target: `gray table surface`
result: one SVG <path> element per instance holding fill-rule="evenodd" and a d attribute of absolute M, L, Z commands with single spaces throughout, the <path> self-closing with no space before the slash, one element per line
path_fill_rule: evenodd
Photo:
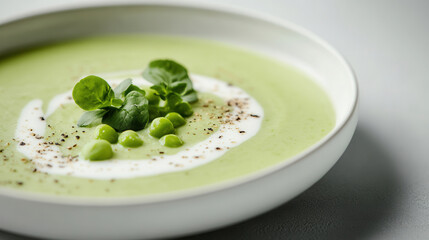
<path fill-rule="evenodd" d="M 351 63 L 356 71 L 360 85 L 360 120 L 354 137 L 348 149 L 331 171 L 319 182 L 295 199 L 274 210 L 255 218 L 227 228 L 186 238 L 195 240 L 204 239 L 429 239 L 429 160 L 427 154 L 429 146 L 429 96 L 427 92 L 429 88 L 429 1 L 409 1 L 367 0 L 355 1 L 333 0 L 264 0 L 218 0 L 218 2 L 256 10 L 289 20 L 307 28 L 321 36 L 342 52 Z M 0 0 L 0 21 L 16 16 L 53 6 L 69 5 L 70 0 Z M 28 239 L 0 231 L 0 240 L 11 239 Z"/>

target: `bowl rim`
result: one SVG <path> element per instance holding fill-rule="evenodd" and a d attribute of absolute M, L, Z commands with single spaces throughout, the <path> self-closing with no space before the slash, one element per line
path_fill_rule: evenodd
<path fill-rule="evenodd" d="M 357 78 L 356 74 L 347 60 L 340 52 L 316 34 L 298 25 L 287 20 L 254 10 L 249 9 L 230 4 L 223 4 L 208 2 L 202 2 L 195 0 L 180 2 L 172 0 L 142 0 L 144 1 L 132 0 L 123 1 L 115 0 L 117 1 L 86 3 L 77 3 L 54 7 L 48 7 L 41 10 L 30 11 L 25 14 L 18 14 L 5 20 L 0 20 L 0 27 L 37 17 L 89 9 L 122 7 L 133 6 L 154 6 L 187 8 L 198 10 L 212 11 L 250 18 L 259 21 L 264 22 L 284 28 L 289 29 L 301 35 L 306 37 L 317 44 L 335 57 L 346 70 L 352 85 L 353 101 L 346 114 L 327 135 L 303 151 L 289 158 L 284 159 L 278 163 L 245 175 L 199 187 L 156 194 L 119 197 L 91 197 L 69 196 L 58 196 L 36 192 L 26 191 L 3 187 L 0 187 L 0 198 L 5 197 L 36 202 L 62 205 L 89 206 L 112 206 L 154 204 L 163 202 L 181 200 L 211 194 L 220 191 L 225 190 L 260 179 L 297 163 L 325 145 L 341 131 L 352 119 L 353 114 L 357 111 L 359 92 Z"/>

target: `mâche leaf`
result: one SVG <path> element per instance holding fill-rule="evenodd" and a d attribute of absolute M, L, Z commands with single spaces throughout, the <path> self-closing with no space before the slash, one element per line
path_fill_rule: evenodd
<path fill-rule="evenodd" d="M 84 110 L 90 111 L 102 108 L 111 106 L 115 94 L 110 86 L 105 80 L 101 78 L 96 76 L 90 75 L 80 80 L 75 86 L 72 93 L 75 103 Z"/>
<path fill-rule="evenodd" d="M 123 102 L 120 98 L 113 98 L 111 102 L 111 107 L 118 108 L 122 106 Z M 105 108 L 107 108 L 106 106 Z"/>
<path fill-rule="evenodd" d="M 190 103 L 196 102 L 198 100 L 198 96 L 196 91 L 194 90 L 192 90 L 187 93 L 187 94 L 182 96 L 182 100 Z"/>
<path fill-rule="evenodd" d="M 77 123 L 78 126 L 81 127 L 87 127 L 91 125 L 94 125 L 98 123 L 101 123 L 102 118 L 107 112 L 107 110 L 99 109 L 100 110 L 89 111 L 84 113 L 80 118 Z"/>
<path fill-rule="evenodd" d="M 166 95 L 168 94 L 167 90 L 165 86 L 161 84 L 162 85 L 152 85 L 150 88 L 156 91 L 159 96 L 162 100 L 165 100 L 166 99 Z"/>
<path fill-rule="evenodd" d="M 171 60 L 155 60 L 150 62 L 148 66 L 143 73 L 143 77 L 155 85 L 165 84 L 170 87 L 172 83 L 177 82 L 185 82 L 190 80 L 188 76 L 187 71 L 183 66 Z"/>
<path fill-rule="evenodd" d="M 127 94 L 133 91 L 136 91 L 141 93 L 141 94 L 145 95 L 147 93 L 144 90 L 133 84 L 132 84 L 125 90 L 124 95 L 124 96 L 129 95 Z"/>
<path fill-rule="evenodd" d="M 107 124 L 114 128 L 115 130 L 119 131 L 132 130 L 137 131 L 145 128 L 149 120 L 148 101 L 143 94 L 137 91 L 132 91 L 126 95 L 123 105 L 118 109 L 111 109 L 103 116 L 102 123 Z"/>
<path fill-rule="evenodd" d="M 174 110 L 175 106 L 176 106 L 183 101 L 179 94 L 173 92 L 168 94 L 166 99 L 166 103 L 165 105 L 169 107 L 172 110 L 169 110 L 169 112 Z"/>
<path fill-rule="evenodd" d="M 137 91 L 145 95 L 145 91 L 133 84 L 131 79 L 126 79 L 120 83 L 114 90 L 115 96 L 116 98 L 120 99 L 126 96 L 129 92 L 133 91 Z"/>
<path fill-rule="evenodd" d="M 187 99 L 188 102 L 194 102 L 198 100 L 195 90 L 193 88 L 192 82 L 188 74 L 187 70 L 183 66 L 176 62 L 171 60 L 156 60 L 149 63 L 148 67 L 143 71 L 143 77 L 150 82 L 154 84 L 151 88 L 157 91 L 162 99 L 165 100 L 167 93 L 174 92 Z"/>
<path fill-rule="evenodd" d="M 114 89 L 115 97 L 117 98 L 121 98 L 123 93 L 128 89 L 131 84 L 132 86 L 132 80 L 130 79 L 125 79 L 115 88 Z"/>

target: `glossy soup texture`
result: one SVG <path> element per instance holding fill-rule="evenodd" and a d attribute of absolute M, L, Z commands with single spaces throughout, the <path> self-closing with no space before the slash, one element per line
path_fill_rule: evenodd
<path fill-rule="evenodd" d="M 29 50 L 0 59 L 0 107 L 3 111 L 0 115 L 0 187 L 57 195 L 73 196 L 111 197 L 156 194 L 206 186 L 244 176 L 262 169 L 279 163 L 301 152 L 317 142 L 333 128 L 335 123 L 335 113 L 327 95 L 311 78 L 294 67 L 244 49 L 205 40 L 160 36 L 131 35 L 97 37 L 70 41 Z M 161 58 L 173 59 L 183 64 L 191 73 L 213 77 L 240 87 L 257 100 L 264 110 L 264 116 L 261 128 L 255 136 L 238 146 L 229 150 L 221 157 L 209 163 L 189 170 L 146 177 L 110 180 L 100 180 L 45 174 L 34 170 L 33 164 L 15 149 L 18 143 L 13 140 L 18 118 L 23 107 L 30 101 L 37 98 L 42 99 L 45 105 L 56 95 L 71 90 L 80 77 L 90 74 L 142 69 L 152 60 Z M 53 114 L 47 123 L 60 129 L 73 125 L 83 111 L 75 106 L 70 105 Z M 74 138 L 69 144 L 78 143 L 91 133 L 92 129 L 77 128 L 82 139 L 78 140 Z M 201 99 L 213 99 L 218 105 L 225 105 L 219 99 L 209 94 L 201 94 Z M 203 134 L 197 132 L 196 137 L 183 140 L 193 143 L 205 138 Z M 194 107 L 196 112 L 205 111 L 198 102 Z M 181 149 L 172 149 L 168 154 L 173 154 Z M 138 156 L 139 152 L 134 152 L 129 154 Z M 128 158 L 127 154 L 122 154 L 122 158 Z M 145 151 L 145 144 L 139 151 Z M 145 142 L 149 147 L 151 142 Z"/>

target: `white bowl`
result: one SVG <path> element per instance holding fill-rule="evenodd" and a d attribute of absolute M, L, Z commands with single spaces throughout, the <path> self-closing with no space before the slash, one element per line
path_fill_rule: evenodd
<path fill-rule="evenodd" d="M 241 221 L 269 210 L 293 198 L 308 188 L 317 181 L 334 165 L 346 148 L 354 132 L 357 122 L 357 82 L 350 67 L 337 51 L 313 34 L 293 24 L 251 12 L 216 6 L 198 4 L 157 2 L 151 2 L 105 5 L 73 8 L 36 15 L 15 20 L 0 25 L 0 55 L 4 55 L 11 51 L 35 45 L 92 35 L 132 32 L 181 35 L 210 39 L 242 46 L 291 63 L 313 75 L 330 96 L 336 112 L 336 124 L 333 130 L 324 138 L 298 155 L 273 166 L 234 180 L 206 187 L 167 194 L 155 195 L 148 197 L 133 197 L 117 199 L 110 199 L 55 197 L 0 188 L 0 229 L 16 233 L 43 238 L 62 239 L 148 239 L 179 236 L 214 229 Z"/>

